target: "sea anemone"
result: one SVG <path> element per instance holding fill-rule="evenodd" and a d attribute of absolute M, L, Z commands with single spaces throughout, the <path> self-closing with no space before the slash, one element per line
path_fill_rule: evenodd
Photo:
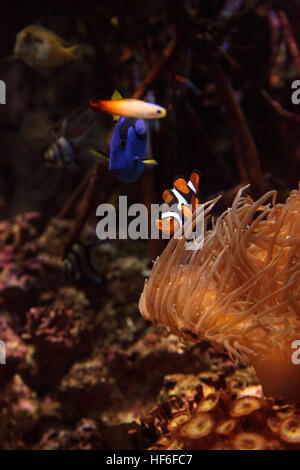
<path fill-rule="evenodd" d="M 142 315 L 152 322 L 166 326 L 180 338 L 196 342 L 202 339 L 208 340 L 217 348 L 227 352 L 234 362 L 250 360 L 261 382 L 266 395 L 281 397 L 290 402 L 300 401 L 300 367 L 295 360 L 295 341 L 300 339 L 300 189 L 292 191 L 284 204 L 276 203 L 276 191 L 269 191 L 255 202 L 242 194 L 246 187 L 239 190 L 232 205 L 208 227 L 208 213 L 217 200 L 205 204 L 204 242 L 200 244 L 198 238 L 192 247 L 186 244 L 192 232 L 202 221 L 203 207 L 197 209 L 190 220 L 184 226 L 184 235 L 180 238 L 173 237 L 162 254 L 155 262 L 150 278 L 145 284 L 139 305 Z"/>

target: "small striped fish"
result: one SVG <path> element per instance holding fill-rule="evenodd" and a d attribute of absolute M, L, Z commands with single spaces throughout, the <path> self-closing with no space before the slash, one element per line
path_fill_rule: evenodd
<path fill-rule="evenodd" d="M 156 227 L 161 231 L 169 235 L 173 235 L 183 224 L 187 219 L 191 217 L 194 210 L 199 202 L 198 196 L 200 173 L 198 170 L 194 170 L 189 179 L 189 180 L 181 176 L 176 177 L 173 183 L 173 188 L 165 190 L 162 197 L 165 202 L 161 217 L 155 221 Z"/>

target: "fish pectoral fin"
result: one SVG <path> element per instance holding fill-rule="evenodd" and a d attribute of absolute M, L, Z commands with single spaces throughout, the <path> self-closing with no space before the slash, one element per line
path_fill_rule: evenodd
<path fill-rule="evenodd" d="M 186 207 L 183 203 L 182 208 L 182 212 L 185 219 L 190 219 L 188 218 L 192 217 L 192 211 L 187 205 Z"/>
<path fill-rule="evenodd" d="M 106 166 L 109 166 L 109 157 L 106 153 L 96 149 L 90 149 L 91 154 L 95 156 L 99 162 Z"/>
<path fill-rule="evenodd" d="M 175 203 L 175 198 L 171 190 L 168 189 L 164 191 L 162 197 L 166 204 L 172 205 L 171 204 L 171 203 Z"/>

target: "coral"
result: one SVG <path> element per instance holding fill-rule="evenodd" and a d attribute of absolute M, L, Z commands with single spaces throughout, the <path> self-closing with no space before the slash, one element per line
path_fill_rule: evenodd
<path fill-rule="evenodd" d="M 71 282 L 64 278 L 59 257 L 67 232 L 72 224 L 68 221 L 55 221 L 41 234 L 41 227 L 35 225 L 36 219 L 24 217 L 28 224 L 21 244 L 14 244 L 14 237 L 10 234 L 12 222 L 1 223 L 6 236 L 2 238 L 1 253 L 2 259 L 12 272 L 17 272 L 19 283 L 21 276 L 30 276 L 33 288 L 21 288 L 9 297 L 7 286 L 0 291 L 1 320 L 0 325 L 0 339 L 6 342 L 6 364 L 0 364 L 1 383 L 7 385 L 1 389 L 1 400 L 3 404 L 1 417 L 1 448 L 111 448 L 115 439 L 125 448 L 143 448 L 146 442 L 140 432 L 140 425 L 133 424 L 140 416 L 142 393 L 135 399 L 139 386 L 126 389 L 126 375 L 133 367 L 133 357 L 141 356 L 141 361 L 136 361 L 135 374 L 140 375 L 146 355 L 154 361 L 153 342 L 146 340 L 147 349 L 143 351 L 142 341 L 132 352 L 128 349 L 141 339 L 148 327 L 138 313 L 137 309 L 139 294 L 148 260 L 136 258 L 133 248 L 129 254 L 123 243 L 114 245 L 107 243 L 100 244 L 96 251 L 104 278 L 104 285 L 99 287 L 85 282 Z M 27 425 L 23 414 L 16 411 L 19 398 L 11 393 L 19 382 L 27 401 Z M 159 356 L 163 358 L 165 350 L 172 344 L 164 339 Z M 94 233 L 92 227 L 88 226 L 83 233 L 84 237 Z M 152 383 L 148 379 L 145 387 L 150 395 Z M 13 223 L 18 226 L 24 219 L 19 216 Z M 130 290 L 126 284 L 128 278 L 131 282 Z M 123 360 L 124 368 L 118 366 Z"/>
<path fill-rule="evenodd" d="M 241 385 L 237 388 L 235 375 L 226 378 L 226 384 L 225 388 L 209 385 L 203 379 L 203 374 L 185 376 L 179 375 L 169 376 L 167 383 L 172 379 L 173 387 L 168 389 L 169 399 L 157 406 L 142 420 L 148 428 L 155 429 L 158 436 L 155 444 L 148 448 L 154 450 L 176 450 L 180 449 L 189 450 L 261 450 L 300 449 L 300 430 L 299 407 L 294 405 L 287 406 L 271 398 L 263 397 L 261 385 Z M 189 393 L 194 389 L 194 394 Z"/>
<path fill-rule="evenodd" d="M 35 392 L 30 389 L 23 381 L 20 375 L 16 374 L 0 393 L 1 408 L 0 417 L 0 437 L 2 449 L 21 449 L 25 447 L 23 442 L 24 436 L 33 431 L 39 419 L 40 413 L 40 404 Z"/>
<path fill-rule="evenodd" d="M 37 448 L 40 450 L 77 450 L 100 449 L 102 448 L 102 444 L 101 433 L 99 432 L 97 423 L 90 419 L 82 418 L 75 429 L 57 429 L 53 428 L 43 434 L 43 436 Z"/>
<path fill-rule="evenodd" d="M 7 321 L 4 317 L 0 317 L 0 338 L 5 344 L 5 360 L 7 367 L 0 367 L 0 379 L 1 385 L 16 372 L 26 359 L 28 348 L 18 334 L 8 325 Z"/>
<path fill-rule="evenodd" d="M 90 352 L 92 347 L 90 334 L 92 327 L 92 311 L 86 298 L 83 293 L 73 288 L 69 287 L 67 288 L 61 288 L 56 294 L 56 298 L 48 305 L 40 307 L 32 307 L 27 314 L 27 320 L 24 333 L 23 338 L 33 343 L 35 347 L 34 361 L 40 364 L 39 370 L 34 371 L 40 383 L 51 384 L 53 385 L 59 381 L 62 375 L 67 369 L 74 359 L 81 357 Z"/>
<path fill-rule="evenodd" d="M 41 275 L 43 267 L 42 259 L 37 255 L 40 248 L 37 236 L 40 222 L 38 213 L 25 213 L 17 216 L 11 221 L 0 221 L 0 305 L 2 298 L 12 311 L 24 313 L 32 298 L 35 294 L 39 284 L 37 276 Z"/>

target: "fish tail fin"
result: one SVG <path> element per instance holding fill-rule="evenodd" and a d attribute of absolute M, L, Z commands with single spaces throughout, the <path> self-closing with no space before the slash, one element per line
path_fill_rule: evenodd
<path fill-rule="evenodd" d="M 149 165 L 158 165 L 158 162 L 154 159 L 145 159 L 138 156 L 134 156 L 133 159 L 136 160 L 142 161 L 144 164 Z"/>
<path fill-rule="evenodd" d="M 91 107 L 91 108 L 96 110 L 98 109 L 102 110 L 102 101 L 100 100 L 97 101 L 89 100 L 89 104 Z"/>
<path fill-rule="evenodd" d="M 90 46 L 78 44 L 77 44 L 68 48 L 69 54 L 70 52 L 70 57 L 75 61 L 82 61 L 85 59 L 91 59 L 95 57 L 95 53 L 94 49 Z"/>
<path fill-rule="evenodd" d="M 158 162 L 156 160 L 152 159 L 144 159 L 142 160 L 144 164 L 149 165 L 158 165 Z"/>
<path fill-rule="evenodd" d="M 80 60 L 82 59 L 82 55 L 81 46 L 79 45 L 74 45 L 68 48 L 68 49 L 70 56 L 72 60 Z"/>
<path fill-rule="evenodd" d="M 107 110 L 107 101 L 99 99 L 98 101 L 89 100 L 89 104 L 91 107 L 93 109 L 97 111 L 102 111 L 111 113 L 110 112 L 108 108 Z M 116 120 L 120 117 L 118 116 L 113 115 L 113 120 Z"/>

